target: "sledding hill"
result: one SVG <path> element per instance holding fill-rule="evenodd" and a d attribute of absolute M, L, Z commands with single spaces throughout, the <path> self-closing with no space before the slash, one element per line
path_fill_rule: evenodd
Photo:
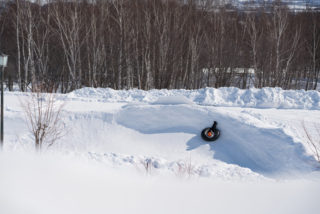
<path fill-rule="evenodd" d="M 319 178 L 319 164 L 307 142 L 307 137 L 302 128 L 303 123 L 313 139 L 318 140 L 317 124 L 320 119 L 320 93 L 315 91 L 285 91 L 271 88 L 242 90 L 231 88 L 192 90 L 152 90 L 147 92 L 138 90 L 120 91 L 109 89 L 84 88 L 65 95 L 57 95 L 57 103 L 66 103 L 63 118 L 66 135 L 55 144 L 43 150 L 40 155 L 35 155 L 32 135 L 28 130 L 19 102 L 27 98 L 27 94 L 15 92 L 5 92 L 5 134 L 4 151 L 0 153 L 0 213 L 23 214 L 116 213 L 209 213 L 275 213 L 282 214 L 319 213 L 318 199 L 320 191 Z M 219 121 L 218 127 L 221 131 L 221 137 L 214 143 L 207 143 L 201 139 L 200 132 L 204 128 L 212 125 L 213 120 Z"/>
<path fill-rule="evenodd" d="M 320 121 L 320 96 L 318 91 L 284 91 L 278 88 L 274 89 L 270 88 L 259 89 L 241 90 L 235 88 L 207 89 L 189 91 L 185 90 L 153 90 L 149 92 L 137 90 L 127 91 L 117 91 L 110 89 L 99 89 L 85 88 L 66 95 L 59 95 L 58 100 L 67 102 L 64 121 L 70 131 L 60 142 L 49 149 L 84 155 L 91 159 L 110 165 L 117 165 L 134 166 L 150 162 L 150 166 L 161 172 L 166 171 L 176 172 L 182 163 L 188 162 L 194 166 L 193 174 L 200 176 L 207 176 L 222 179 L 236 178 L 257 177 L 261 175 L 269 177 L 286 176 L 291 174 L 310 173 L 316 169 L 317 163 L 305 140 L 306 136 L 301 127 L 303 121 L 312 129 L 314 121 Z M 29 134 L 17 101 L 22 94 L 18 93 L 7 93 L 6 122 L 6 140 L 5 149 L 17 148 L 17 143 L 26 142 L 32 148 L 32 136 Z M 214 143 L 204 142 L 200 137 L 201 129 L 212 125 L 213 119 L 219 122 L 218 126 L 222 133 L 220 139 Z M 313 135 L 316 136 L 316 130 L 311 130 Z"/>
<path fill-rule="evenodd" d="M 203 152 L 198 150 L 199 147 L 208 146 L 207 150 L 213 154 L 203 154 L 203 156 L 210 157 L 228 163 L 251 169 L 253 171 L 264 174 L 273 174 L 285 172 L 293 170 L 300 171 L 305 171 L 310 170 L 316 165 L 312 157 L 307 157 L 304 150 L 302 143 L 295 143 L 293 137 L 286 134 L 281 128 L 261 127 L 257 127 L 254 123 L 263 122 L 256 118 L 248 118 L 243 122 L 241 116 L 230 116 L 223 108 L 182 105 L 154 105 L 130 106 L 123 107 L 118 113 L 115 120 L 118 124 L 134 130 L 144 134 L 179 133 L 190 134 L 191 138 L 186 141 L 186 150 L 192 153 Z M 219 127 L 222 133 L 221 137 L 216 143 L 206 143 L 200 138 L 199 134 L 204 127 L 210 126 L 214 119 L 219 121 Z M 175 138 L 170 140 L 171 144 L 175 144 Z M 170 145 L 167 145 L 169 150 L 170 152 Z M 186 152 L 182 150 L 178 153 Z"/>

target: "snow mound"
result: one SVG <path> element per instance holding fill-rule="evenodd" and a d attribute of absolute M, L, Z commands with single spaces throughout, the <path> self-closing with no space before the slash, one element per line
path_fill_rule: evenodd
<path fill-rule="evenodd" d="M 88 152 L 88 159 L 95 161 L 95 162 L 105 164 L 103 165 L 112 167 L 116 165 L 118 167 L 130 167 L 134 166 L 138 171 L 143 173 L 154 174 L 164 173 L 176 175 L 180 178 L 194 176 L 192 177 L 203 178 L 211 177 L 212 179 L 225 181 L 229 180 L 246 181 L 264 181 L 271 180 L 257 173 L 252 172 L 251 169 L 239 167 L 241 166 L 227 164 L 221 161 L 215 161 L 211 163 L 199 164 L 192 162 L 192 159 L 182 159 L 171 161 L 166 160 L 166 159 L 149 156 L 145 156 L 139 155 L 140 156 L 127 155 L 112 153 L 98 153 Z"/>
<path fill-rule="evenodd" d="M 85 88 L 77 90 L 68 94 L 68 98 L 75 99 L 95 99 L 104 102 L 139 102 L 151 104 L 157 102 L 157 101 L 162 104 L 177 104 L 186 103 L 191 104 L 185 99 L 187 99 L 200 105 L 209 105 L 231 107 L 271 108 L 288 109 L 307 109 L 320 110 L 320 93 L 317 91 L 293 90 L 284 90 L 280 88 L 267 88 L 257 89 L 253 88 L 244 90 L 232 87 L 226 87 L 222 88 L 208 88 L 196 90 L 186 90 L 182 89 L 178 90 L 168 90 L 164 89 L 160 90 L 153 90 L 147 91 L 134 89 L 132 90 L 119 90 L 119 91 L 108 88 Z M 161 97 L 168 97 L 161 100 Z M 187 98 L 182 100 L 182 97 Z"/>
<path fill-rule="evenodd" d="M 269 108 L 292 109 L 320 109 L 320 93 L 316 91 L 294 90 L 283 90 L 280 88 L 267 88 L 257 89 L 239 90 L 241 89 L 230 87 L 232 88 L 224 88 L 216 89 L 210 88 L 204 89 L 204 94 L 203 98 L 199 100 L 202 104 L 222 106 L 252 107 L 259 108 Z"/>
<path fill-rule="evenodd" d="M 155 102 L 153 104 L 167 105 L 171 105 L 186 104 L 195 104 L 192 101 L 183 96 L 164 96 L 166 97 L 161 97 Z"/>

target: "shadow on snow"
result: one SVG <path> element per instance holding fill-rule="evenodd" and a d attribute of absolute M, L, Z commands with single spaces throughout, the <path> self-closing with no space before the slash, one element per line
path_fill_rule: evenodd
<path fill-rule="evenodd" d="M 314 158 L 305 154 L 305 150 L 302 144 L 294 142 L 292 138 L 281 129 L 272 129 L 262 128 L 246 124 L 237 118 L 233 118 L 217 111 L 213 108 L 204 107 L 193 105 L 135 105 L 126 106 L 115 116 L 117 123 L 145 134 L 174 133 L 183 133 L 196 134 L 186 144 L 186 149 L 190 151 L 202 146 L 208 143 L 213 153 L 213 158 L 230 164 L 234 164 L 251 169 L 251 170 L 262 174 L 268 176 L 285 174 L 297 172 L 307 172 L 315 169 L 316 163 Z M 213 119 L 218 121 L 218 127 L 221 132 L 221 136 L 217 141 L 210 143 L 203 141 L 200 136 L 201 129 L 212 126 Z"/>

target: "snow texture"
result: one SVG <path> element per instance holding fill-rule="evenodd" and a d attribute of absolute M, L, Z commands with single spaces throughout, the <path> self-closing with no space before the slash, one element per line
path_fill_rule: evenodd
<path fill-rule="evenodd" d="M 253 88 L 245 90 L 232 87 L 226 88 L 227 87 L 218 89 L 212 88 L 208 88 L 197 90 L 152 90 L 148 91 L 138 90 L 119 91 L 108 88 L 109 89 L 97 88 L 85 88 L 77 90 L 68 94 L 68 98 L 91 98 L 102 99 L 106 102 L 133 102 L 152 103 L 162 99 L 161 97 L 178 97 L 179 99 L 175 100 L 171 99 L 171 105 L 172 104 L 177 102 L 187 102 L 191 101 L 200 105 L 209 105 L 231 107 L 271 108 L 286 109 L 313 109 L 320 110 L 320 92 L 316 91 L 294 90 L 283 90 L 280 88 L 269 88 L 257 89 Z M 184 96 L 183 101 L 180 98 Z M 187 99 L 190 101 L 185 101 Z M 169 104 L 170 102 L 165 102 Z"/>
<path fill-rule="evenodd" d="M 44 149 L 40 155 L 33 154 L 33 139 L 28 129 L 25 117 L 19 103 L 28 98 L 28 94 L 17 92 L 5 92 L 5 134 L 4 151 L 0 153 L 0 213 L 26 214 L 59 213 L 198 213 L 211 213 L 215 211 L 222 213 L 317 213 L 320 185 L 319 164 L 306 141 L 307 137 L 302 130 L 303 122 L 314 139 L 318 136 L 316 126 L 320 122 L 319 91 L 288 91 L 270 88 L 242 90 L 235 88 L 188 90 L 121 90 L 84 88 L 65 95 L 61 94 L 57 95 L 57 103 L 66 103 L 63 113 L 63 122 L 66 128 L 66 135 L 54 145 Z M 214 143 L 204 142 L 200 136 L 201 130 L 212 125 L 214 120 L 218 121 L 218 127 L 221 132 L 220 138 Z"/>
<path fill-rule="evenodd" d="M 319 211 L 318 201 L 320 190 L 319 182 L 302 180 L 296 181 L 284 181 L 276 182 L 272 181 L 256 182 L 227 182 L 204 179 L 190 179 L 186 180 L 149 176 L 142 177 L 131 171 L 125 172 L 100 166 L 59 155 L 45 155 L 37 156 L 18 153 L 5 153 L 0 156 L 0 213 L 5 214 L 89 214 L 103 214 L 108 213 L 119 214 L 136 213 L 147 214 L 151 213 L 158 214 L 175 214 L 179 213 L 188 214 L 200 213 L 205 214 L 219 213 L 226 214 L 245 214 L 249 213 L 270 214 L 299 214 L 304 213 L 315 214 Z"/>
<path fill-rule="evenodd" d="M 63 140 L 53 147 L 57 150 L 70 151 L 86 154 L 90 154 L 89 158 L 101 159 L 102 162 L 110 162 L 110 154 L 113 160 L 128 162 L 123 156 L 132 156 L 133 162 L 128 161 L 132 166 L 143 163 L 147 160 L 161 160 L 164 164 L 157 164 L 153 161 L 151 165 L 160 170 L 168 170 L 173 172 L 182 160 L 190 159 L 196 169 L 192 172 L 198 176 L 208 176 L 216 177 L 218 164 L 219 170 L 223 169 L 224 173 L 217 177 L 224 179 L 229 179 L 230 171 L 237 171 L 240 179 L 243 172 L 243 177 L 248 178 L 248 168 L 254 178 L 260 175 L 270 177 L 285 176 L 293 174 L 313 172 L 318 165 L 304 138 L 302 131 L 297 131 L 301 126 L 301 122 L 305 121 L 309 127 L 313 127 L 311 121 L 320 121 L 319 106 L 319 91 L 287 91 L 276 88 L 269 88 L 242 90 L 235 88 L 209 88 L 197 90 L 153 90 L 149 91 L 135 90 L 121 90 L 84 88 L 68 94 L 57 96 L 58 102 L 66 102 L 64 123 L 70 130 Z M 26 94 L 14 92 L 6 92 L 6 98 L 7 102 L 5 111 L 6 127 L 6 138 L 10 141 L 4 146 L 10 149 L 18 148 L 17 142 L 27 141 L 32 148 L 32 137 L 27 128 L 23 112 L 17 103 L 22 99 L 27 99 Z M 214 120 L 218 121 L 218 127 L 221 131 L 221 136 L 217 143 L 206 143 L 201 139 L 200 134 L 203 128 L 211 126 Z M 312 132 L 316 137 L 316 129 Z"/>

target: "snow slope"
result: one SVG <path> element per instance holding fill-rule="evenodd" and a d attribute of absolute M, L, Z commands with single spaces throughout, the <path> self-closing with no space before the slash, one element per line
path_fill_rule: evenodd
<path fill-rule="evenodd" d="M 108 213 L 119 214 L 135 213 L 158 214 L 168 213 L 177 214 L 192 214 L 196 213 L 207 214 L 217 213 L 226 214 L 245 214 L 249 213 L 270 214 L 299 214 L 303 213 L 314 214 L 318 213 L 319 209 L 318 201 L 320 189 L 319 181 L 302 180 L 294 181 L 282 181 L 274 182 L 270 181 L 245 183 L 219 181 L 208 179 L 171 179 L 158 176 L 147 176 L 143 177 L 130 170 L 125 172 L 118 169 L 113 169 L 63 156 L 53 155 L 32 156 L 18 153 L 7 153 L 0 156 L 0 213 L 5 214 L 102 214 Z"/>
<path fill-rule="evenodd" d="M 227 171 L 238 171 L 241 177 L 242 171 L 247 178 L 248 170 L 255 176 L 260 174 L 269 177 L 280 176 L 294 173 L 311 172 L 317 167 L 317 163 L 305 142 L 304 132 L 298 131 L 303 121 L 312 128 L 312 121 L 320 121 L 320 93 L 316 91 L 285 91 L 278 88 L 272 88 L 241 90 L 236 88 L 223 88 L 217 89 L 209 88 L 198 90 L 158 90 L 144 91 L 140 90 L 118 91 L 110 89 L 95 88 L 84 88 L 65 95 L 57 95 L 58 102 L 66 102 L 64 122 L 68 130 L 68 135 L 50 150 L 64 151 L 81 153 L 109 163 L 111 158 L 120 164 L 126 156 L 134 155 L 132 163 L 144 161 L 151 161 L 154 167 L 174 171 L 174 165 L 187 159 L 197 164 L 197 175 L 204 176 L 217 175 L 216 170 L 223 168 Z M 32 137 L 28 131 L 22 111 L 19 105 L 19 100 L 24 100 L 27 94 L 6 92 L 6 98 L 5 127 L 6 139 L 5 148 L 11 149 L 19 147 L 20 143 L 32 147 Z M 218 121 L 222 135 L 217 143 L 205 143 L 199 136 L 202 129 L 212 125 L 213 120 Z M 316 138 L 316 129 L 313 134 Z"/>
<path fill-rule="evenodd" d="M 41 157 L 32 155 L 33 139 L 27 128 L 25 117 L 19 103 L 28 98 L 27 94 L 16 92 L 5 92 L 5 135 L 4 152 L 0 153 L 0 175 L 0 195 L 0 211 L 15 213 L 52 213 L 89 213 L 91 208 L 93 213 L 127 213 L 133 210 L 133 213 L 212 213 L 211 198 L 218 200 L 215 207 L 223 213 L 254 213 L 258 210 L 262 213 L 317 213 L 317 203 L 314 199 L 320 197 L 320 181 L 319 165 L 306 141 L 307 136 L 301 130 L 303 121 L 313 137 L 317 138 L 317 131 L 314 124 L 320 121 L 320 93 L 316 91 L 286 91 L 276 88 L 242 90 L 235 88 L 230 88 L 191 90 L 159 90 L 143 91 L 139 90 L 119 91 L 108 89 L 84 88 L 65 95 L 57 95 L 57 103 L 66 103 L 63 120 L 66 128 L 66 135 L 54 145 L 43 150 Z M 216 143 L 205 143 L 200 137 L 201 129 L 212 125 L 213 120 L 217 120 L 222 135 Z M 230 208 L 226 210 L 222 204 L 229 203 L 225 189 L 233 193 L 232 202 L 237 205 L 237 198 L 242 196 L 244 190 L 252 193 L 238 204 L 242 209 Z M 19 204 L 20 208 L 25 206 L 24 197 L 28 195 L 29 212 L 23 212 L 10 204 Z M 62 212 L 58 207 L 46 209 L 53 206 L 45 200 L 53 200 L 66 209 Z M 296 201 L 296 205 L 291 207 L 286 205 L 286 200 Z M 277 208 L 274 195 L 278 195 L 281 203 Z M 165 205 L 161 208 L 155 210 L 151 209 L 160 205 L 163 200 Z M 41 197 L 46 189 L 52 196 Z M 250 206 L 253 200 L 257 200 L 257 206 Z M 128 206 L 122 207 L 121 197 Z M 113 205 L 105 206 L 104 200 L 108 201 Z M 58 197 L 65 194 L 66 202 Z M 35 194 L 28 194 L 33 189 L 37 189 Z M 154 200 L 150 200 L 149 195 L 151 191 Z M 143 180 L 140 175 L 148 175 Z M 40 206 L 37 201 L 45 203 Z M 225 200 L 219 198 L 220 193 Z M 182 182 L 181 187 L 176 185 Z M 229 187 L 230 183 L 235 186 Z"/>

